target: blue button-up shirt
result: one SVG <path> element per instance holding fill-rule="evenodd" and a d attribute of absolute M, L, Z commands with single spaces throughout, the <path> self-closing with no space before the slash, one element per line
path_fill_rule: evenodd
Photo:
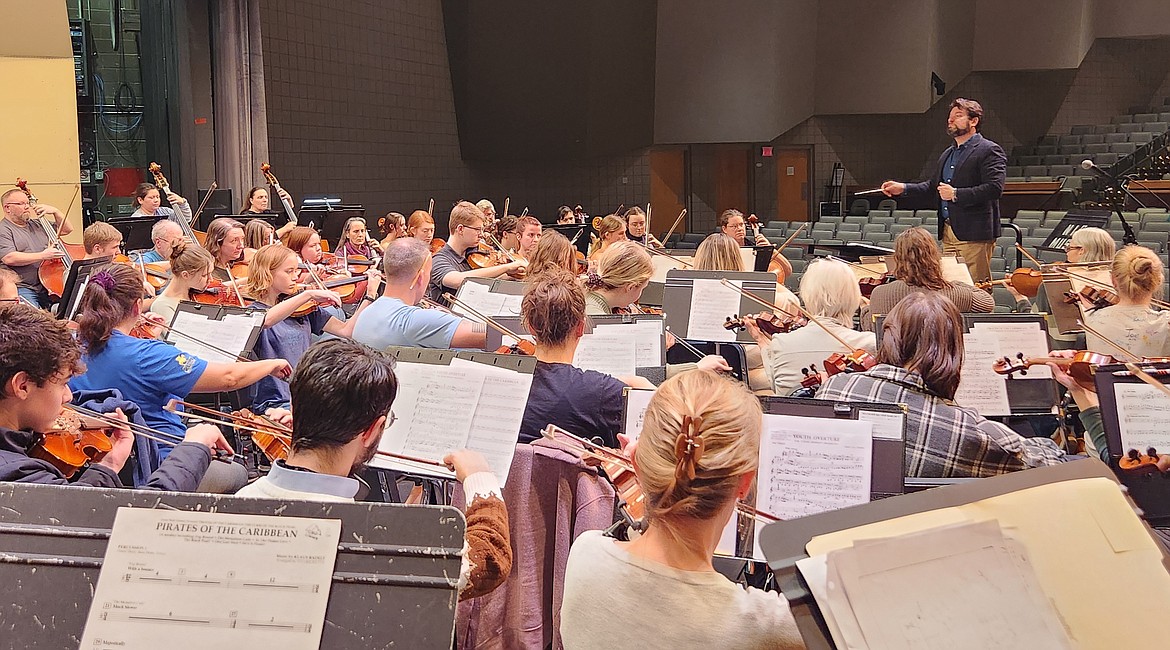
<path fill-rule="evenodd" d="M 961 145 L 952 148 L 951 152 L 948 156 L 944 164 L 941 177 L 941 182 L 948 184 L 952 184 L 958 161 L 962 154 L 970 147 L 975 145 L 983 137 L 977 131 L 974 135 Z M 949 207 L 950 201 L 941 201 L 941 215 L 944 222 L 949 218 Z"/>

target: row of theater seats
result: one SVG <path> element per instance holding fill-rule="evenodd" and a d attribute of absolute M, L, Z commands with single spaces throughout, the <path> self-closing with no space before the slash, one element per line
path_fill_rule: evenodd
<path fill-rule="evenodd" d="M 1060 177 L 1090 176 L 1092 171 L 1080 168 L 1081 161 L 1088 159 L 1101 167 L 1111 166 L 1121 158 L 1135 152 L 1138 148 L 1170 130 L 1170 112 L 1151 112 L 1114 116 L 1109 124 L 1072 126 L 1069 134 L 1044 136 L 1035 145 L 1018 145 L 1012 150 L 1007 171 L 1008 182 L 1049 180 Z M 1079 183 L 1073 183 L 1073 187 L 1079 187 Z"/>

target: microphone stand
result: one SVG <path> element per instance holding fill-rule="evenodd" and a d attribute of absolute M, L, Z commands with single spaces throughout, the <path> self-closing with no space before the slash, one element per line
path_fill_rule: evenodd
<path fill-rule="evenodd" d="M 1090 161 L 1086 161 L 1090 166 L 1086 168 L 1091 170 L 1108 184 L 1116 188 L 1126 196 L 1132 199 L 1139 206 L 1145 208 L 1146 206 L 1139 200 L 1121 183 L 1114 177 Z M 1124 198 L 1121 202 L 1113 201 L 1113 207 L 1114 211 L 1117 215 L 1123 227 L 1123 244 L 1130 245 L 1134 245 L 1138 243 L 1137 237 L 1132 227 L 1125 218 L 1123 214 Z M 1085 168 L 1084 162 L 1081 168 Z"/>

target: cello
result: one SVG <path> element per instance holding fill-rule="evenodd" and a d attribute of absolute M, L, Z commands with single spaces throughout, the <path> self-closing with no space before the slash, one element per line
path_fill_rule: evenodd
<path fill-rule="evenodd" d="M 190 221 L 183 219 L 180 215 L 176 214 L 176 220 L 179 224 L 184 236 L 190 241 L 203 245 L 206 239 L 206 233 L 201 231 L 194 230 L 192 224 L 198 215 L 194 213 Z M 160 165 L 156 162 L 151 162 L 148 168 L 155 180 L 155 185 L 164 195 L 170 191 L 169 182 L 163 173 Z M 207 198 L 211 196 L 211 192 L 208 193 L 204 200 L 205 205 L 207 201 Z"/>
<path fill-rule="evenodd" d="M 25 179 L 17 178 L 16 186 L 27 196 L 29 203 L 30 219 L 35 219 L 47 236 L 50 245 L 60 251 L 61 255 L 41 262 L 38 269 L 38 279 L 51 296 L 61 298 L 64 287 L 64 283 L 75 258 L 85 258 L 84 246 L 64 243 L 60 238 L 61 226 L 55 226 L 35 211 L 38 200 L 28 187 Z"/>
<path fill-rule="evenodd" d="M 295 226 L 297 223 L 297 216 L 292 203 L 281 194 L 284 191 L 276 177 L 271 171 L 271 166 L 267 161 L 260 165 L 260 170 L 269 184 L 273 186 L 281 200 L 282 205 L 290 223 Z"/>

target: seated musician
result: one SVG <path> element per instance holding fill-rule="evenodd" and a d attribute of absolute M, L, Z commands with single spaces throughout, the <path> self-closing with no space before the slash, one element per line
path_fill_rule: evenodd
<path fill-rule="evenodd" d="M 123 237 L 120 231 L 108 223 L 101 221 L 96 221 L 83 230 L 83 245 L 85 252 L 85 259 L 93 259 L 114 256 L 121 252 Z"/>
<path fill-rule="evenodd" d="M 1116 244 L 1109 232 L 1100 228 L 1089 227 L 1077 230 L 1070 239 L 1066 249 L 1066 262 L 1073 264 L 1100 262 L 1111 263 L 1116 254 Z M 1016 312 L 1033 311 L 1031 301 L 1012 286 L 1010 274 L 1005 283 L 1005 287 L 1017 302 Z M 1036 311 L 1047 313 L 1051 312 L 1046 291 L 1042 288 L 1038 291 L 1035 303 Z"/>
<path fill-rule="evenodd" d="M 347 256 L 353 256 L 358 255 L 363 256 L 372 261 L 380 260 L 383 250 L 379 243 L 369 237 L 365 219 L 361 217 L 351 217 L 345 223 L 342 231 L 343 235 L 343 240 L 338 252 Z"/>
<path fill-rule="evenodd" d="M 498 215 L 494 207 L 494 205 L 489 199 L 482 199 L 476 203 L 476 206 L 483 212 L 485 221 L 488 226 L 495 226 L 499 220 L 509 215 Z"/>
<path fill-rule="evenodd" d="M 585 276 L 584 285 L 588 292 L 586 296 L 586 315 L 608 315 L 616 313 L 638 313 L 635 305 L 648 285 L 653 272 L 650 255 L 645 248 L 633 242 L 620 241 L 608 247 L 596 260 L 595 268 Z M 728 372 L 732 369 L 723 357 L 716 355 L 706 355 L 696 363 L 670 364 L 666 366 L 668 376 L 697 368 Z M 672 347 L 676 340 L 673 334 L 666 332 L 666 348 Z"/>
<path fill-rule="evenodd" d="M 823 371 L 825 359 L 834 353 L 849 353 L 856 349 L 863 349 L 871 354 L 875 353 L 876 337 L 872 332 L 858 332 L 852 328 L 854 316 L 861 304 L 861 295 L 857 279 L 850 267 L 838 260 L 818 259 L 810 264 L 801 279 L 800 292 L 806 308 L 821 323 L 848 344 L 848 349 L 822 327 L 812 323 L 793 331 L 771 335 L 761 331 L 752 317 L 743 319 L 748 331 L 761 347 L 767 350 L 763 355 L 765 368 L 772 382 L 773 390 L 777 395 L 786 396 L 801 387 L 801 381 L 805 375 L 801 370 L 815 364 L 816 371 Z"/>
<path fill-rule="evenodd" d="M 293 251 L 281 244 L 271 244 L 259 249 L 249 266 L 248 278 L 242 291 L 252 299 L 251 308 L 265 311 L 264 324 L 253 349 L 257 358 L 282 360 L 294 368 L 316 338 L 325 332 L 344 339 L 352 336 L 356 318 L 342 321 L 321 307 L 314 308 L 305 315 L 296 315 L 297 311 L 312 303 L 322 306 L 341 307 L 341 298 L 332 290 L 315 288 L 311 285 L 297 286 L 300 260 Z M 290 398 L 288 384 L 276 377 L 266 375 L 257 382 L 253 404 L 255 413 L 270 407 L 287 406 Z M 355 317 L 361 314 L 368 302 L 363 300 L 359 304 Z"/>
<path fill-rule="evenodd" d="M 1143 357 L 1170 357 L 1170 311 L 1154 311 L 1151 306 L 1154 293 L 1162 291 L 1164 276 L 1161 261 L 1155 253 L 1147 248 L 1130 244 L 1117 253 L 1111 268 L 1112 281 L 1119 299 L 1118 304 L 1090 312 L 1085 318 L 1085 325 L 1133 354 Z M 1120 352 L 1091 332 L 1086 332 L 1086 348 L 1092 351 L 1118 356 Z"/>
<path fill-rule="evenodd" d="M 522 258 L 527 258 L 533 254 L 543 235 L 543 229 L 541 223 L 535 218 L 531 216 L 525 216 L 518 219 L 514 231 L 517 238 L 517 247 L 515 250 Z"/>
<path fill-rule="evenodd" d="M 380 243 L 381 248 L 384 250 L 388 247 L 390 243 L 401 237 L 406 236 L 406 223 L 405 216 L 397 212 L 388 212 L 383 219 L 379 221 L 379 226 L 382 230 L 384 236 Z"/>
<path fill-rule="evenodd" d="M 267 188 L 263 186 L 257 186 L 250 189 L 240 210 L 241 215 L 268 214 L 278 214 L 282 212 L 271 209 L 271 199 Z M 291 219 L 278 229 L 274 229 L 274 235 L 276 239 L 281 239 L 298 224 Z M 291 204 L 293 200 L 290 194 L 281 187 L 277 192 L 283 201 L 287 201 Z M 263 245 L 270 243 L 266 237 Z M 262 220 L 258 220 L 262 223 L 268 223 Z"/>
<path fill-rule="evenodd" d="M 184 238 L 182 228 L 176 222 L 169 220 L 159 220 L 152 225 L 151 236 L 154 248 L 145 251 L 132 253 L 128 256 L 137 264 L 139 260 L 146 264 L 157 264 L 164 267 L 168 264 L 175 243 Z"/>
<path fill-rule="evenodd" d="M 559 224 L 572 224 L 577 222 L 575 213 L 574 213 L 573 209 L 566 205 L 563 205 L 558 208 L 557 215 L 558 213 L 557 222 Z"/>
<path fill-rule="evenodd" d="M 147 425 L 177 438 L 183 435 L 184 429 L 180 416 L 164 409 L 171 399 L 184 399 L 192 392 L 232 391 L 252 385 L 265 376 L 287 376 L 291 371 L 288 362 L 281 359 L 250 362 L 211 363 L 181 351 L 171 344 L 160 340 L 137 338 L 129 335 L 142 320 L 142 291 L 140 275 L 131 266 L 114 264 L 92 274 L 81 300 L 77 320 L 79 324 L 78 336 L 85 350 L 85 372 L 70 379 L 70 386 L 75 390 L 91 390 L 118 389 L 127 400 L 137 404 Z M 170 449 L 160 448 L 160 455 L 165 456 Z"/>
<path fill-rule="evenodd" d="M 1064 452 L 1049 438 L 1024 438 L 1005 425 L 984 418 L 974 409 L 956 405 L 952 402 L 958 388 L 964 355 L 962 316 L 956 306 L 941 291 L 911 292 L 895 305 L 885 318 L 877 358 L 880 364 L 865 372 L 835 375 L 824 383 L 815 397 L 822 399 L 906 404 L 907 410 L 906 476 L 931 478 L 982 477 L 1040 466 L 1052 465 L 1066 460 Z"/>
<path fill-rule="evenodd" d="M 23 302 L 19 295 L 18 286 L 20 280 L 18 275 L 6 267 L 0 266 L 0 303 Z"/>
<path fill-rule="evenodd" d="M 640 207 L 634 206 L 625 213 L 626 224 L 627 226 L 626 235 L 629 240 L 640 243 L 645 246 L 656 248 L 665 248 L 662 244 L 653 234 L 648 232 L 647 225 L 647 215 Z"/>
<path fill-rule="evenodd" d="M 595 259 L 610 245 L 617 242 L 626 240 L 626 223 L 621 217 L 611 214 L 603 218 L 595 236 L 591 236 L 592 241 L 591 251 L 588 257 L 590 261 Z"/>
<path fill-rule="evenodd" d="M 736 209 L 732 208 L 723 211 L 719 216 L 718 225 L 721 233 L 733 239 L 737 247 L 754 246 L 767 246 L 770 242 L 760 233 L 756 234 L 753 241 L 749 243 L 746 239 L 747 231 L 747 223 L 743 213 Z"/>
<path fill-rule="evenodd" d="M 486 345 L 486 326 L 439 309 L 424 309 L 416 306 L 424 297 L 431 273 L 432 258 L 427 245 L 420 240 L 410 237 L 397 239 L 386 249 L 383 264 L 386 283 L 382 294 L 354 319 L 353 338 L 376 349 L 382 350 L 389 346 L 402 346 L 428 348 L 468 348 L 483 349 Z"/>
<path fill-rule="evenodd" d="M 190 223 L 193 215 L 189 202 L 184 198 L 168 189 L 166 196 L 167 200 L 171 207 L 161 206 L 161 194 L 159 189 L 156 185 L 149 183 L 142 183 L 137 186 L 134 196 L 133 203 L 136 209 L 130 217 L 163 217 L 178 223 Z"/>
<path fill-rule="evenodd" d="M 526 267 L 526 263 L 519 261 L 478 269 L 472 269 L 466 258 L 467 252 L 476 247 L 480 236 L 486 226 L 482 211 L 477 206 L 466 201 L 460 201 L 451 210 L 449 221 L 450 234 L 446 244 L 433 255 L 433 262 L 427 295 L 432 301 L 441 302 L 443 293 L 456 291 L 468 277 L 495 278 Z"/>
<path fill-rule="evenodd" d="M 276 461 L 268 474 L 237 492 L 238 496 L 262 498 L 331 501 L 353 501 L 361 484 L 351 476 L 364 467 L 375 454 L 387 423 L 395 418 L 391 409 L 398 390 L 393 358 L 362 345 L 341 339 L 319 342 L 306 353 L 290 382 L 292 406 L 292 430 L 291 450 L 286 459 Z M 495 589 L 510 574 L 512 557 L 507 514 L 499 484 L 481 454 L 465 449 L 449 453 L 443 460 L 455 471 L 466 496 L 466 543 L 459 580 L 460 598 L 478 597 Z"/>
<path fill-rule="evenodd" d="M 522 302 L 522 318 L 525 326 L 535 339 L 537 363 L 519 435 L 519 442 L 531 442 L 541 437 L 541 431 L 549 424 L 554 424 L 585 438 L 599 437 L 610 447 L 617 447 L 616 434 L 622 427 L 623 386 L 652 388 L 653 384 L 639 376 L 617 378 L 591 370 L 582 370 L 572 365 L 580 338 L 584 335 L 586 302 L 584 292 L 574 276 L 568 273 L 547 272 L 530 284 Z"/>
<path fill-rule="evenodd" d="M 225 217 L 219 217 L 209 223 L 204 242 L 204 246 L 215 260 L 213 272 L 213 277 L 224 282 L 229 282 L 233 280 L 231 268 L 234 264 L 243 260 L 244 247 L 244 231 L 241 223 L 233 219 Z"/>
<path fill-rule="evenodd" d="M 123 487 L 118 475 L 132 451 L 135 435 L 128 429 L 111 429 L 111 450 L 101 459 L 88 465 L 71 482 L 49 461 L 32 456 L 43 432 L 51 430 L 64 405 L 70 402 L 72 395 L 67 381 L 82 369 L 80 348 L 64 322 L 25 304 L 0 305 L 0 481 L 9 481 L 63 485 L 72 483 L 95 487 Z M 179 436 L 182 440 L 141 488 L 194 492 L 208 469 L 214 449 L 231 450 L 218 428 L 203 423 L 185 431 Z M 124 421 L 125 416 L 118 412 L 112 418 Z"/>
<path fill-rule="evenodd" d="M 51 245 L 49 236 L 42 224 L 34 220 L 50 217 L 54 220 L 51 227 L 59 228 L 61 235 L 70 234 L 73 229 L 66 219 L 66 215 L 56 208 L 46 204 L 31 206 L 27 195 L 21 189 L 12 189 L 0 194 L 4 217 L 0 222 L 0 262 L 14 271 L 20 278 L 18 289 L 20 297 L 37 307 L 46 308 L 51 304 L 50 296 L 38 276 L 42 261 L 62 257 L 62 252 Z"/>
<path fill-rule="evenodd" d="M 406 234 L 424 241 L 429 245 L 434 237 L 435 233 L 435 223 L 433 217 L 424 210 L 416 210 L 410 216 L 406 226 Z"/>
<path fill-rule="evenodd" d="M 500 218 L 496 223 L 494 233 L 503 249 L 507 251 L 515 251 L 519 249 L 519 239 L 517 228 L 518 218 L 514 215 L 507 215 Z"/>
<path fill-rule="evenodd" d="M 948 281 L 943 277 L 941 255 L 936 238 L 923 228 L 915 227 L 903 231 L 894 240 L 893 267 L 892 274 L 897 280 L 874 288 L 870 296 L 869 304 L 862 308 L 861 325 L 863 330 L 870 331 L 874 330 L 874 316 L 889 313 L 897 303 L 913 293 L 922 292 L 937 293 L 946 297 L 963 313 L 990 313 L 996 305 L 991 295 L 970 285 Z"/>
<path fill-rule="evenodd" d="M 651 398 L 632 460 L 645 500 L 648 529 L 632 542 L 622 542 L 606 537 L 602 531 L 586 531 L 573 543 L 566 567 L 560 629 L 565 649 L 605 647 L 620 633 L 621 645 L 638 648 L 801 648 L 805 647 L 783 595 L 738 586 L 714 569 L 712 559 L 722 532 L 736 512 L 736 501 L 749 493 L 758 468 L 763 414 L 758 400 L 740 384 L 707 372 L 690 372 L 665 381 Z"/>
<path fill-rule="evenodd" d="M 580 267 L 576 257 L 578 251 L 566 237 L 557 231 L 550 231 L 543 234 L 539 242 L 527 258 L 528 263 L 526 279 L 529 283 L 542 273 L 552 270 L 566 271 L 575 275 Z"/>
<path fill-rule="evenodd" d="M 276 229 L 269 223 L 261 219 L 252 219 L 244 223 L 244 259 L 246 263 L 251 261 L 252 257 L 259 248 L 278 241 Z M 295 226 L 291 226 L 282 236 L 286 235 Z"/>
<path fill-rule="evenodd" d="M 211 278 L 214 267 L 214 257 L 203 247 L 180 238 L 171 249 L 171 256 L 168 262 L 171 269 L 171 280 L 150 305 L 149 312 L 159 315 L 165 323 L 171 323 L 180 301 L 192 300 L 192 292 L 205 290 Z"/>

